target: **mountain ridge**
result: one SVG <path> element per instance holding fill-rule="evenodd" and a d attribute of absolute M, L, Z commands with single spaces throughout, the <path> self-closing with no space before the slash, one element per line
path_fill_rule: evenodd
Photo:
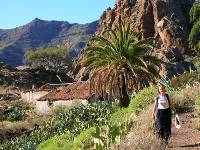
<path fill-rule="evenodd" d="M 98 20 L 93 22 L 84 24 L 72 23 L 72 24 L 66 21 L 47 21 L 36 18 L 27 24 L 11 29 L 0 29 L 0 60 L 13 66 L 21 65 L 23 62 L 24 53 L 28 50 L 33 50 L 39 48 L 54 47 L 58 47 L 61 45 L 68 43 L 70 46 L 69 55 L 72 57 L 77 57 L 80 51 L 85 45 L 89 38 L 96 32 L 98 24 Z"/>

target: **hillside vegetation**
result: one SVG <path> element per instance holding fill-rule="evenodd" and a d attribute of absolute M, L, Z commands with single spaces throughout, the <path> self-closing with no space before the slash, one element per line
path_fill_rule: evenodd
<path fill-rule="evenodd" d="M 197 1 L 192 7 L 190 11 L 190 22 L 192 27 L 189 37 L 189 41 L 190 47 L 194 50 L 199 54 L 200 52 L 200 29 L 199 31 L 200 25 L 200 2 Z"/>

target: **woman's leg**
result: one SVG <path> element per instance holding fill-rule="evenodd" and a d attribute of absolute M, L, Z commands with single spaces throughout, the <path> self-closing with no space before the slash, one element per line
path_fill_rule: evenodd
<path fill-rule="evenodd" d="M 164 114 L 163 119 L 165 120 L 163 124 L 164 128 L 164 132 L 163 130 L 164 134 L 164 137 L 163 138 L 165 142 L 166 145 L 168 145 L 168 141 L 171 135 L 171 123 L 172 125 L 171 116 L 171 110 L 170 109 L 166 109 Z"/>
<path fill-rule="evenodd" d="M 157 133 L 158 137 L 161 141 L 161 143 L 165 148 L 168 144 L 168 141 L 171 134 L 171 111 L 168 109 L 162 109 L 157 111 L 156 120 Z"/>
<path fill-rule="evenodd" d="M 157 111 L 156 118 L 156 123 L 157 135 L 160 140 L 162 140 L 164 136 L 163 132 L 164 134 L 163 130 L 162 125 L 162 110 L 158 109 Z"/>

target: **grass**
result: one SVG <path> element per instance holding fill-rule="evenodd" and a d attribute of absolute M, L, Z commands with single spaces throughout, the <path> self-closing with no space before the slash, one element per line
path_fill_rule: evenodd
<path fill-rule="evenodd" d="M 0 123 L 0 127 L 5 127 L 13 123 L 10 121 L 1 121 Z"/>
<path fill-rule="evenodd" d="M 196 106 L 199 107 L 200 107 L 200 97 L 198 97 L 195 102 Z"/>
<path fill-rule="evenodd" d="M 50 139 L 45 141 L 39 145 L 38 145 L 37 149 L 40 150 L 60 150 L 66 148 L 64 149 L 69 149 L 72 145 L 72 141 L 71 143 L 67 141 L 69 141 L 69 133 L 67 133 L 59 136 L 53 136 L 55 137 L 51 138 Z"/>
<path fill-rule="evenodd" d="M 171 81 L 172 86 L 175 88 L 184 88 L 188 83 L 192 84 L 193 83 L 198 82 L 200 81 L 200 77 L 199 72 L 195 71 L 193 72 L 186 72 L 181 75 L 178 76 L 173 78 Z"/>
<path fill-rule="evenodd" d="M 111 113 L 111 117 L 110 121 L 113 123 L 121 123 L 129 119 L 129 117 L 133 115 L 137 115 L 142 111 L 144 111 L 147 106 L 153 102 L 154 102 L 155 98 L 155 96 L 157 89 L 155 86 L 149 86 L 151 87 L 147 87 L 138 92 L 131 100 L 129 105 L 128 108 L 124 108 L 120 109 L 116 112 L 112 114 Z"/>
<path fill-rule="evenodd" d="M 196 129 L 200 131 L 200 106 L 196 106 L 196 108 L 191 119 L 193 120 L 195 125 L 194 126 Z"/>
<path fill-rule="evenodd" d="M 1 120 L 8 121 L 19 121 L 26 120 L 24 119 L 28 116 L 26 114 L 29 110 L 30 112 L 31 106 L 30 108 L 29 104 L 24 103 L 20 103 L 20 101 L 16 100 L 15 101 L 7 102 L 3 102 L 7 104 L 3 104 L 5 106 L 3 107 L 2 108 L 3 111 L 1 115 Z M 1 104 L 3 103 L 0 103 Z"/>
<path fill-rule="evenodd" d="M 142 111 L 144 111 L 147 106 L 155 101 L 155 97 L 157 92 L 157 87 L 153 86 L 152 86 L 145 88 L 138 92 L 135 96 L 136 97 L 133 97 L 128 108 L 128 113 L 131 114 L 133 113 L 137 115 L 138 114 Z"/>
<path fill-rule="evenodd" d="M 129 113 L 127 108 L 122 108 L 120 109 L 116 112 L 112 114 L 111 115 L 110 121 L 112 124 L 116 124 L 121 123 L 127 120 L 128 120 L 128 119 L 130 115 L 130 113 Z"/>
<path fill-rule="evenodd" d="M 195 103 L 196 107 L 196 117 L 198 120 L 198 121 L 195 126 L 195 128 L 199 130 L 200 132 L 200 96 L 196 99 Z"/>
<path fill-rule="evenodd" d="M 199 97 L 200 93 L 200 88 L 198 87 L 187 87 L 183 89 L 182 90 L 177 92 L 172 95 L 172 99 L 176 108 L 178 112 L 180 112 L 188 110 L 194 106 L 195 104 L 195 100 Z"/>
<path fill-rule="evenodd" d="M 200 118 L 199 121 L 195 126 L 196 129 L 200 131 Z"/>
<path fill-rule="evenodd" d="M 58 136 L 56 136 L 44 142 L 39 145 L 38 144 L 37 150 L 65 150 L 70 149 L 70 150 L 87 149 L 91 145 L 92 139 L 92 134 L 96 133 L 95 132 L 95 128 L 93 127 L 81 132 L 72 142 L 70 139 L 70 133 L 68 133 Z"/>

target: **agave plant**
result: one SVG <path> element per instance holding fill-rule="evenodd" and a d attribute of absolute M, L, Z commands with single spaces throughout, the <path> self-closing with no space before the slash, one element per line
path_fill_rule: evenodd
<path fill-rule="evenodd" d="M 119 26 L 116 26 L 115 30 L 109 28 L 101 35 L 97 35 L 92 37 L 90 45 L 84 51 L 83 65 L 87 66 L 87 69 L 93 72 L 90 79 L 90 92 L 94 92 L 96 96 L 100 96 L 105 99 L 109 99 L 115 97 L 119 98 L 120 102 L 119 103 L 121 107 L 126 107 L 129 105 L 130 99 L 127 93 L 129 90 L 136 91 L 143 87 L 151 82 L 155 81 L 155 78 L 160 76 L 158 72 L 161 65 L 162 61 L 156 57 L 151 55 L 151 52 L 153 48 L 153 38 L 141 39 L 141 32 L 135 32 L 132 28 L 130 24 L 121 23 Z"/>

